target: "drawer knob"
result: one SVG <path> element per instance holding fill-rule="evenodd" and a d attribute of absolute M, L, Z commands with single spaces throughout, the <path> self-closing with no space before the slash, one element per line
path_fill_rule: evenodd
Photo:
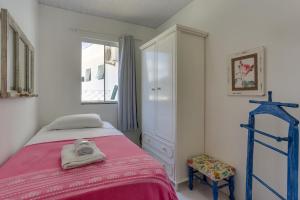
<path fill-rule="evenodd" d="M 165 152 L 167 152 L 167 149 L 164 147 L 161 149 Z"/>

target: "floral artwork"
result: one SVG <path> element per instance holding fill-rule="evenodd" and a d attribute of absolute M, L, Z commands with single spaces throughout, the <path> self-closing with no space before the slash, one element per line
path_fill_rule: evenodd
<path fill-rule="evenodd" d="M 234 79 L 232 83 L 233 85 L 233 90 L 256 89 L 257 89 L 257 55 L 255 54 L 251 54 L 253 55 L 248 55 L 250 56 L 236 58 L 232 60 L 232 64 L 233 70 L 232 69 L 233 77 Z"/>
<path fill-rule="evenodd" d="M 229 95 L 264 95 L 263 74 L 263 48 L 259 48 L 257 49 L 251 50 L 236 54 L 232 55 L 229 60 Z"/>

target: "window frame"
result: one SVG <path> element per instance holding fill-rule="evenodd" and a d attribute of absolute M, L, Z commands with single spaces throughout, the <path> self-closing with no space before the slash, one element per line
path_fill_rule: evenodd
<path fill-rule="evenodd" d="M 96 44 L 103 45 L 104 45 L 104 50 L 105 48 L 105 46 L 117 47 L 119 51 L 119 47 L 118 42 L 102 40 L 98 39 L 88 38 L 82 38 L 80 42 L 80 47 L 81 45 L 80 52 L 80 79 L 81 81 L 82 76 L 81 72 L 82 68 L 82 44 L 83 42 Z M 85 105 L 100 104 L 118 104 L 118 99 L 117 101 L 113 101 L 105 100 L 105 94 L 104 97 L 104 102 L 103 100 L 87 101 L 82 101 L 82 82 L 80 81 L 80 99 L 81 105 Z M 106 65 L 104 61 L 104 95 L 106 90 L 105 85 L 105 75 Z M 104 58 L 105 56 L 105 50 L 104 51 Z M 118 61 L 119 63 L 119 60 Z"/>

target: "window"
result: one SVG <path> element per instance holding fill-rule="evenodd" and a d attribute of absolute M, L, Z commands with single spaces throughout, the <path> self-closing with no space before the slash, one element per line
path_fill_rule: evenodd
<path fill-rule="evenodd" d="M 118 94 L 118 68 L 119 64 L 118 57 L 118 47 L 114 46 L 110 44 L 104 44 L 85 42 L 80 43 L 82 47 L 81 62 L 81 103 L 112 103 L 117 102 Z"/>

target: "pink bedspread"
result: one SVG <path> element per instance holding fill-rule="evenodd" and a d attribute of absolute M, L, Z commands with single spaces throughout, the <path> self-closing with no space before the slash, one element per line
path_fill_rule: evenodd
<path fill-rule="evenodd" d="M 62 170 L 60 166 L 60 152 L 63 145 L 73 143 L 73 141 L 64 141 L 45 143 L 32 145 L 25 147 L 15 155 L 8 160 L 0 169 L 0 199 L 40 199 L 44 200 L 49 199 L 60 199 L 105 200 L 177 200 L 176 194 L 161 165 L 149 155 L 135 145 L 124 136 L 108 136 L 90 139 L 96 142 L 97 146 L 107 155 L 107 159 L 103 162 L 69 170 Z"/>

